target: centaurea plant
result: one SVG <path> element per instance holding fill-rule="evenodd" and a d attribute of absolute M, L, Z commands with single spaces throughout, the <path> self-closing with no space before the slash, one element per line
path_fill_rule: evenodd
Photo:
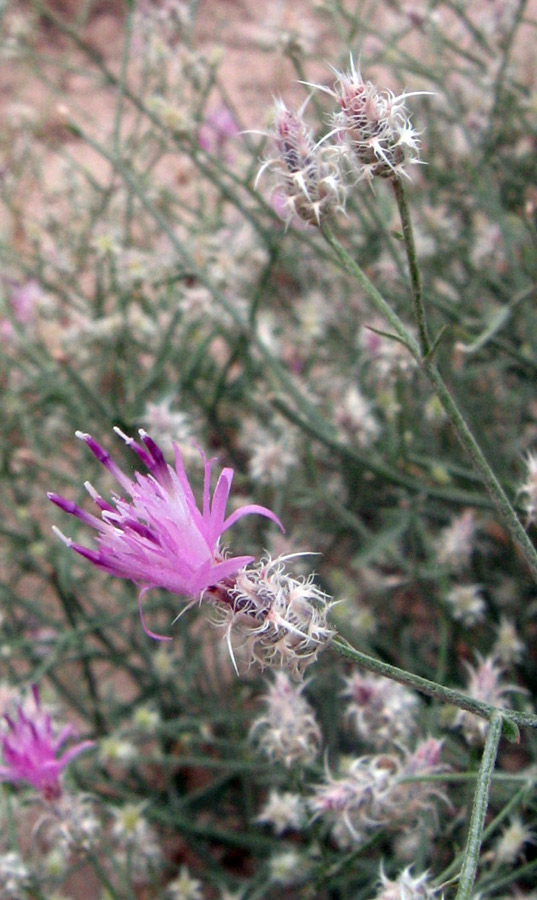
<path fill-rule="evenodd" d="M 0 360 L 2 541 L 0 560 L 0 707 L 6 788 L 0 791 L 0 898 L 59 898 L 72 870 L 92 871 L 106 896 L 271 900 L 288 887 L 297 899 L 441 899 L 459 882 L 458 900 L 528 892 L 534 875 L 531 739 L 497 753 L 501 735 L 518 740 L 518 726 L 536 726 L 528 692 L 534 652 L 535 498 L 535 334 L 530 306 L 535 294 L 535 185 L 531 122 L 535 78 L 515 34 L 534 28 L 523 1 L 476 3 L 466 11 L 449 4 L 349 4 L 334 2 L 297 7 L 296 30 L 272 57 L 267 36 L 273 23 L 279 38 L 295 8 L 272 11 L 262 24 L 263 62 L 237 84 L 235 62 L 251 32 L 241 32 L 232 53 L 205 52 L 211 17 L 195 30 L 191 1 L 132 2 L 102 18 L 107 46 L 92 29 L 94 4 L 66 21 L 49 0 L 31 0 L 0 11 L 0 42 L 17 76 L 46 43 L 37 109 L 30 92 L 7 110 L 1 154 L 0 323 L 5 352 Z M 78 435 L 117 483 L 106 498 L 88 483 L 93 509 L 67 498 L 76 488 L 64 438 L 83 421 L 92 433 L 147 427 L 130 445 L 138 472 L 119 466 L 89 434 Z M 260 112 L 244 98 L 273 60 L 279 91 L 288 65 L 312 92 L 305 103 L 277 101 L 262 169 L 275 185 L 266 203 L 257 188 L 258 140 L 250 137 Z M 40 729 L 31 699 L 14 715 L 13 690 L 20 680 L 51 683 L 99 748 L 63 784 L 69 757 L 83 748 L 53 723 Z M 192 613 L 155 646 L 144 598 L 153 587 L 170 593 L 173 615 L 200 605 L 225 638 Z M 49 541 L 44 489 L 67 485 L 49 499 L 77 520 L 64 548 Z M 231 507 L 233 469 L 222 470 L 189 440 L 193 437 L 249 476 L 251 497 Z M 84 69 L 99 102 L 71 103 Z M 314 57 L 345 42 L 325 81 Z M 389 90 L 366 77 L 370 62 L 392 70 Z M 259 714 L 259 668 L 275 668 Z M 44 816 L 28 844 L 37 797 L 46 799 Z M 126 602 L 136 585 L 143 631 Z M 310 550 L 319 551 L 319 575 L 309 574 Z M 358 34 L 361 60 L 345 59 Z M 245 530 L 254 521 L 262 550 Z M 120 60 L 115 53 L 114 28 L 123 41 Z M 199 453 L 202 486 L 194 487 Z"/>

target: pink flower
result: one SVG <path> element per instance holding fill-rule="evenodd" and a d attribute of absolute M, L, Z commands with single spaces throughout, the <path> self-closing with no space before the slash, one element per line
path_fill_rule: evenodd
<path fill-rule="evenodd" d="M 54 738 L 50 716 L 41 709 L 39 695 L 36 686 L 32 686 L 34 705 L 32 712 L 25 711 L 22 705 L 17 706 L 18 717 L 14 720 L 8 715 L 3 715 L 8 727 L 8 733 L 0 738 L 0 743 L 2 748 L 4 765 L 0 765 L 0 781 L 20 782 L 24 781 L 29 783 L 42 793 L 45 799 L 50 800 L 57 798 L 61 794 L 60 777 L 63 770 L 74 757 L 93 746 L 93 741 L 86 741 L 76 744 L 59 756 L 58 752 L 67 739 L 74 734 L 74 727 L 68 723 Z"/>
<path fill-rule="evenodd" d="M 224 106 L 218 106 L 209 113 L 202 124 L 199 131 L 198 138 L 198 142 L 201 148 L 212 155 L 224 154 L 228 141 L 240 133 L 239 128 L 235 119 L 228 107 Z"/>
<path fill-rule="evenodd" d="M 43 293 L 39 283 L 34 279 L 32 279 L 22 285 L 17 285 L 13 287 L 10 299 L 10 303 L 17 321 L 22 324 L 30 324 L 34 318 L 35 308 Z"/>
<path fill-rule="evenodd" d="M 141 586 L 139 603 L 147 590 L 158 587 L 186 597 L 201 595 L 207 589 L 232 576 L 254 559 L 250 556 L 226 558 L 219 547 L 220 536 L 245 515 L 256 514 L 268 517 L 284 530 L 277 516 L 267 508 L 254 504 L 241 507 L 226 518 L 225 512 L 233 477 L 232 468 L 223 468 L 211 498 L 210 493 L 211 471 L 214 460 L 207 460 L 202 452 L 205 470 L 202 509 L 198 507 L 186 474 L 179 449 L 175 444 L 175 469 L 166 462 L 160 449 L 144 430 L 139 431 L 144 446 L 115 429 L 149 470 L 148 476 L 135 472 L 134 481 L 127 477 L 111 459 L 108 453 L 87 434 L 77 433 L 98 459 L 114 476 L 131 500 L 112 494 L 113 506 L 102 498 L 88 482 L 85 486 L 101 512 L 101 518 L 86 512 L 72 502 L 53 493 L 48 494 L 49 499 L 61 508 L 96 529 L 99 550 L 91 550 L 56 532 L 67 545 L 102 569 L 116 576 L 129 579 Z M 142 618 L 143 629 L 152 637 L 161 638 L 146 628 Z"/>

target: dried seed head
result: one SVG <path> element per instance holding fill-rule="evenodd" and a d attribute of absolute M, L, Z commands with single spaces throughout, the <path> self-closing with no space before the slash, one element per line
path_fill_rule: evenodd
<path fill-rule="evenodd" d="M 436 543 L 438 563 L 457 573 L 468 566 L 474 546 L 474 541 L 476 528 L 474 511 L 468 508 L 460 515 L 452 519 L 449 525 L 441 531 Z"/>
<path fill-rule="evenodd" d="M 519 637 L 514 623 L 505 616 L 502 616 L 496 628 L 497 636 L 496 640 L 493 646 L 493 655 L 503 664 L 508 665 L 519 662 L 525 650 L 525 644 Z"/>
<path fill-rule="evenodd" d="M 524 846 L 529 843 L 536 844 L 536 838 L 534 832 L 522 821 L 520 817 L 515 815 L 502 831 L 501 835 L 496 844 L 494 852 L 495 859 L 500 863 L 511 865 L 522 855 Z"/>

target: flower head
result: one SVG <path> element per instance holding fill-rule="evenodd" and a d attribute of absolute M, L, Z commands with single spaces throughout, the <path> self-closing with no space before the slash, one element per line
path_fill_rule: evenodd
<path fill-rule="evenodd" d="M 298 764 L 306 765 L 312 761 L 319 751 L 321 740 L 321 732 L 316 720 L 313 709 L 303 695 L 305 684 L 297 685 L 292 683 L 288 675 L 282 671 L 278 671 L 265 696 L 266 712 L 254 721 L 251 732 L 258 745 L 272 761 L 280 762 L 289 769 Z"/>
<path fill-rule="evenodd" d="M 397 743 L 407 738 L 415 727 L 415 716 L 419 707 L 417 695 L 403 685 L 372 674 L 366 674 L 356 671 L 345 679 L 345 688 L 342 695 L 350 698 L 346 711 L 346 716 L 353 724 L 359 737 L 379 748 L 388 743 Z"/>
<path fill-rule="evenodd" d="M 54 736 L 50 716 L 42 710 L 37 688 L 32 685 L 33 707 L 31 711 L 19 704 L 16 719 L 6 714 L 4 718 L 8 727 L 7 733 L 0 737 L 4 763 L 0 765 L 0 781 L 18 782 L 22 781 L 30 783 L 48 800 L 55 799 L 61 795 L 60 775 L 71 760 L 85 750 L 93 746 L 93 741 L 84 741 L 73 746 L 58 756 L 59 751 L 68 738 L 74 734 L 74 727 L 66 724 L 57 737 Z"/>
<path fill-rule="evenodd" d="M 471 698 L 492 706 L 503 708 L 509 708 L 510 704 L 506 694 L 515 691 L 523 691 L 514 685 L 502 683 L 504 669 L 494 656 L 483 658 L 478 655 L 478 663 L 476 667 L 466 663 L 468 672 L 467 693 Z M 465 710 L 459 709 L 454 720 L 454 727 L 460 727 L 469 744 L 483 743 L 485 738 L 488 726 L 488 720 L 480 718 Z"/>
<path fill-rule="evenodd" d="M 212 110 L 203 121 L 200 128 L 198 136 L 198 143 L 203 150 L 213 155 L 225 155 L 226 146 L 229 140 L 239 134 L 240 130 L 234 116 L 228 107 L 221 105 Z"/>
<path fill-rule="evenodd" d="M 230 583 L 209 591 L 206 596 L 214 603 L 214 620 L 224 627 L 231 657 L 236 668 L 232 645 L 232 636 L 240 637 L 244 653 L 250 664 L 254 662 L 262 666 L 278 666 L 286 668 L 299 680 L 305 669 L 315 661 L 319 653 L 333 637 L 334 632 L 328 624 L 327 614 L 333 604 L 315 582 L 313 576 L 295 578 L 285 569 L 285 562 L 296 554 L 274 558 L 267 557 L 240 571 Z"/>
<path fill-rule="evenodd" d="M 288 220 L 295 218 L 310 225 L 319 226 L 324 218 L 335 209 L 343 209 L 345 191 L 333 148 L 314 141 L 311 131 L 303 119 L 304 105 L 296 112 L 289 110 L 282 100 L 276 102 L 276 110 L 274 128 L 271 134 L 276 150 L 276 156 L 262 165 L 258 177 L 269 167 L 277 174 L 275 195 L 276 199 L 283 197 L 282 214 Z"/>
<path fill-rule="evenodd" d="M 481 589 L 480 585 L 470 584 L 453 586 L 445 598 L 454 619 L 461 622 L 467 626 L 472 626 L 484 620 L 486 609 L 486 605 L 484 600 L 480 593 Z"/>
<path fill-rule="evenodd" d="M 467 509 L 459 516 L 452 519 L 449 525 L 442 530 L 436 543 L 438 563 L 447 567 L 452 571 L 456 572 L 468 566 L 474 546 L 474 541 L 476 529 L 475 516 L 473 510 Z"/>
<path fill-rule="evenodd" d="M 337 79 L 334 90 L 321 88 L 334 97 L 341 109 L 333 118 L 334 130 L 346 148 L 350 150 L 359 172 L 359 177 L 370 179 L 376 176 L 391 178 L 405 173 L 405 165 L 419 163 L 419 137 L 412 125 L 405 107 L 405 99 L 413 94 L 397 95 L 388 90 L 380 91 L 371 81 L 364 81 L 351 58 L 349 71 L 336 73 Z"/>
<path fill-rule="evenodd" d="M 370 829 L 383 825 L 388 825 L 393 819 L 393 810 L 394 788 L 400 768 L 400 761 L 396 756 L 386 755 L 364 756 L 352 760 L 341 774 L 332 775 L 327 768 L 324 782 L 315 786 L 309 803 L 314 819 L 321 817 L 329 824 L 333 838 L 340 848 L 345 848 L 362 843 Z"/>
<path fill-rule="evenodd" d="M 523 848 L 527 843 L 536 844 L 536 839 L 535 834 L 529 826 L 523 822 L 519 816 L 515 815 L 503 829 L 494 849 L 494 855 L 497 861 L 504 864 L 511 865 L 520 857 L 523 855 Z"/>
<path fill-rule="evenodd" d="M 514 623 L 505 616 L 502 616 L 496 628 L 497 637 L 492 649 L 493 655 L 503 664 L 512 664 L 520 661 L 525 649 L 525 644 L 519 637 Z"/>
<path fill-rule="evenodd" d="M 168 884 L 166 891 L 166 895 L 172 900 L 201 900 L 203 886 L 201 881 L 190 874 L 188 867 L 183 866 L 180 871 L 179 875 Z"/>
<path fill-rule="evenodd" d="M 146 475 L 136 472 L 133 480 L 126 476 L 106 452 L 89 434 L 77 433 L 103 465 L 108 469 L 131 499 L 126 499 L 116 494 L 112 494 L 113 505 L 102 498 L 88 482 L 84 485 L 101 513 L 101 518 L 84 511 L 74 503 L 54 493 L 48 493 L 48 498 L 62 509 L 97 530 L 98 550 L 88 549 L 54 530 L 68 546 L 108 573 L 131 580 L 141 586 L 140 600 L 147 590 L 157 586 L 186 597 L 198 597 L 205 590 L 232 576 L 253 559 L 249 556 L 226 558 L 218 545 L 222 534 L 245 515 L 256 514 L 268 517 L 284 530 L 276 515 L 267 508 L 253 504 L 241 507 L 226 518 L 225 512 L 233 477 L 232 468 L 224 468 L 219 477 L 211 500 L 210 489 L 212 461 L 202 455 L 205 470 L 202 509 L 198 508 L 178 447 L 174 444 L 175 468 L 166 463 L 161 450 L 144 430 L 139 431 L 144 446 L 115 428 L 116 432 L 138 456 L 150 472 Z M 144 629 L 150 636 L 159 637 L 148 630 L 144 624 Z"/>
<path fill-rule="evenodd" d="M 261 812 L 257 817 L 256 821 L 271 825 L 278 836 L 288 829 L 298 829 L 304 824 L 306 812 L 304 802 L 300 795 L 290 792 L 279 792 L 273 788 Z"/>
<path fill-rule="evenodd" d="M 418 876 L 413 876 L 409 866 L 394 880 L 389 879 L 381 868 L 379 891 L 373 900 L 431 900 L 437 892 L 430 882 L 428 872 L 423 873 Z"/>

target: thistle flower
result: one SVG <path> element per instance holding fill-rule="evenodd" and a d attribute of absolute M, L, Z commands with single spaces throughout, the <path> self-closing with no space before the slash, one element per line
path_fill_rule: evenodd
<path fill-rule="evenodd" d="M 3 755 L 3 765 L 0 765 L 0 781 L 11 782 L 27 782 L 40 791 L 46 800 L 56 800 L 61 794 L 60 776 L 70 761 L 81 753 L 93 746 L 93 741 L 84 741 L 76 744 L 59 756 L 58 752 L 63 745 L 74 733 L 73 725 L 67 725 L 54 737 L 51 719 L 41 708 L 39 694 L 36 687 L 32 686 L 33 707 L 31 711 L 19 704 L 17 720 L 8 715 L 3 715 L 9 729 L 0 739 Z"/>
<path fill-rule="evenodd" d="M 276 174 L 275 197 L 284 197 L 282 213 L 287 220 L 296 218 L 310 225 L 319 226 L 324 218 L 334 210 L 343 208 L 345 193 L 342 177 L 336 162 L 337 155 L 331 147 L 315 141 L 303 118 L 305 104 L 296 112 L 290 111 L 280 99 L 276 104 L 275 124 L 271 135 L 278 154 L 275 158 L 264 162 L 257 176 L 256 183 L 267 168 L 271 168 Z"/>
<path fill-rule="evenodd" d="M 321 741 L 321 733 L 312 708 L 302 694 L 305 684 L 294 685 L 287 674 L 279 671 L 265 696 L 266 708 L 265 714 L 255 720 L 251 730 L 251 736 L 255 738 L 259 746 L 271 760 L 281 762 L 287 769 L 299 763 L 303 765 L 310 763 L 318 753 Z"/>
<path fill-rule="evenodd" d="M 54 493 L 48 493 L 48 498 L 63 510 L 96 529 L 99 550 L 91 550 L 64 536 L 58 529 L 54 529 L 66 545 L 108 573 L 131 580 L 141 586 L 139 597 L 140 611 L 143 595 L 152 588 L 160 587 L 185 597 L 198 597 L 207 589 L 234 575 L 254 558 L 247 556 L 226 558 L 219 547 L 220 536 L 245 515 L 256 514 L 268 517 L 284 530 L 276 515 L 267 508 L 253 504 L 244 506 L 224 518 L 234 472 L 230 467 L 222 470 L 211 500 L 210 491 L 211 471 L 214 460 L 209 460 L 201 453 L 204 465 L 203 509 L 198 509 L 192 489 L 187 477 L 179 449 L 175 446 L 175 470 L 167 463 L 159 447 L 143 429 L 139 432 L 145 447 L 115 428 L 116 432 L 138 456 L 149 470 L 149 476 L 135 472 L 135 480 L 128 478 L 112 460 L 108 453 L 88 434 L 77 432 L 77 436 L 86 443 L 95 456 L 116 479 L 131 500 L 112 494 L 113 505 L 103 499 L 87 481 L 84 485 L 101 513 L 101 518 L 86 512 L 72 502 Z M 150 636 L 160 638 L 146 627 L 142 618 L 143 629 Z"/>
<path fill-rule="evenodd" d="M 333 134 L 337 134 L 342 142 L 342 149 L 357 169 L 360 179 L 371 179 L 376 176 L 391 178 L 406 174 L 405 166 L 419 163 L 419 135 L 413 127 L 405 107 L 405 101 L 408 97 L 427 92 L 405 93 L 397 96 L 388 90 L 380 91 L 371 81 L 364 81 L 351 56 L 349 71 L 343 73 L 334 69 L 337 79 L 334 90 L 315 85 L 334 97 L 341 110 L 333 116 Z"/>

